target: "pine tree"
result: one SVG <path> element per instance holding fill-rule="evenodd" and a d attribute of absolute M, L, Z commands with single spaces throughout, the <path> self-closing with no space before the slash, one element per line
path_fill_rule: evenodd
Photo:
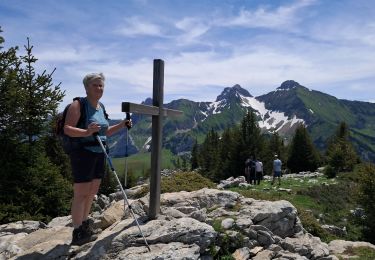
<path fill-rule="evenodd" d="M 231 164 L 233 164 L 233 159 L 232 155 L 234 151 L 233 142 L 233 138 L 232 133 L 230 129 L 225 129 L 220 140 L 218 151 L 219 155 L 218 154 L 219 161 L 217 165 L 218 169 L 217 170 L 217 175 L 218 173 L 217 179 L 221 180 L 226 179 L 233 175 L 232 171 L 231 170 Z"/>
<path fill-rule="evenodd" d="M 198 143 L 196 139 L 192 148 L 191 157 L 191 170 L 193 170 L 199 167 L 198 160 Z"/>
<path fill-rule="evenodd" d="M 374 223 L 375 215 L 375 209 L 374 205 L 375 197 L 375 164 L 367 164 L 359 168 L 359 191 L 358 202 L 363 208 L 365 212 L 365 216 L 362 220 L 364 225 L 364 236 L 366 241 L 373 243 L 375 243 L 375 232 L 374 234 L 375 226 L 375 221 Z"/>
<path fill-rule="evenodd" d="M 274 155 L 278 155 L 279 158 L 285 165 L 287 161 L 287 148 L 284 144 L 284 142 L 277 132 L 273 132 L 267 141 L 265 146 L 266 146 L 261 156 L 261 160 L 263 161 L 264 169 L 264 173 L 267 174 L 267 173 L 272 174 Z"/>
<path fill-rule="evenodd" d="M 219 137 L 217 133 L 212 129 L 207 133 L 206 137 L 199 150 L 199 158 L 198 162 L 201 169 L 202 175 L 212 180 L 216 180 L 216 176 L 217 174 L 216 172 L 218 160 L 218 155 Z"/>
<path fill-rule="evenodd" d="M 27 39 L 27 45 L 24 46 L 27 54 L 25 56 L 21 56 L 21 60 L 25 67 L 20 69 L 18 77 L 18 93 L 20 98 L 19 103 L 23 116 L 18 124 L 21 128 L 19 133 L 27 138 L 27 142 L 31 143 L 38 137 L 46 133 L 47 126 L 45 124 L 50 117 L 56 114 L 58 103 L 62 101 L 65 93 L 59 89 L 60 84 L 53 86 L 52 79 L 52 75 L 55 70 L 54 70 L 49 74 L 45 71 L 41 74 L 36 74 L 34 67 L 34 64 L 37 60 L 32 53 L 33 46 L 30 45 L 29 39 Z"/>
<path fill-rule="evenodd" d="M 241 126 L 242 151 L 241 158 L 244 162 L 249 156 L 259 156 L 260 153 L 262 148 L 262 141 L 263 141 L 260 133 L 260 129 L 257 123 L 256 117 L 253 111 L 249 111 L 244 117 L 242 121 L 241 122 Z"/>
<path fill-rule="evenodd" d="M 243 138 L 241 132 L 240 126 L 236 126 L 231 129 L 230 134 L 230 138 L 231 142 L 229 143 L 228 150 L 228 155 L 229 161 L 228 166 L 229 170 L 227 174 L 227 177 L 234 176 L 232 177 L 243 176 L 244 174 L 244 164 L 246 157 L 247 159 L 247 154 L 243 152 Z"/>
<path fill-rule="evenodd" d="M 47 221 L 51 218 L 60 215 L 66 215 L 69 210 L 72 189 L 70 183 L 64 178 L 60 172 L 62 165 L 56 166 L 46 154 L 46 145 L 51 144 L 44 138 L 50 129 L 49 121 L 51 116 L 56 114 L 56 109 L 64 94 L 58 87 L 53 87 L 51 74 L 36 75 L 33 66 L 36 59 L 31 52 L 29 41 L 26 47 L 27 55 L 22 57 L 17 57 L 17 47 L 0 52 L 0 166 L 0 222 L 3 223 L 27 218 Z M 4 41 L 0 38 L 0 44 Z"/>
<path fill-rule="evenodd" d="M 345 122 L 341 122 L 337 129 L 335 134 L 330 138 L 326 154 L 329 167 L 332 173 L 330 174 L 333 178 L 338 172 L 347 171 L 352 171 L 355 165 L 359 161 L 358 156 L 355 151 L 350 141 L 350 135 L 348 126 Z"/>
<path fill-rule="evenodd" d="M 18 101 L 19 99 L 17 89 L 17 80 L 19 72 L 21 62 L 17 56 L 18 47 L 12 47 L 7 50 L 2 50 L 3 48 L 4 38 L 0 36 L 0 106 L 0 138 L 5 140 L 14 139 L 16 138 L 19 132 L 19 127 L 18 123 L 23 115 L 20 110 Z M 3 141 L 1 147 L 5 147 Z M 0 26 L 0 28 L 0 34 L 2 31 Z"/>
<path fill-rule="evenodd" d="M 316 170 L 319 165 L 320 158 L 318 152 L 313 144 L 306 128 L 302 123 L 297 128 L 293 137 L 289 153 L 288 162 L 287 160 L 288 167 L 292 172 L 309 171 Z"/>

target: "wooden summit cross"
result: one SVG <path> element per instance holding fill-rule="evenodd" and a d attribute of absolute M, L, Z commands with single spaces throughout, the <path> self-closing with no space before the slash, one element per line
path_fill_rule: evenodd
<path fill-rule="evenodd" d="M 164 66 L 164 61 L 160 59 L 154 59 L 153 82 L 153 106 L 143 105 L 126 102 L 122 102 L 122 112 L 137 113 L 139 114 L 152 115 L 152 132 L 151 155 L 151 165 L 150 188 L 150 198 L 148 215 L 149 219 L 155 219 L 160 211 L 160 192 L 161 176 L 160 172 L 161 168 L 162 133 L 163 119 L 164 116 L 177 116 L 182 115 L 182 111 L 163 108 Z"/>

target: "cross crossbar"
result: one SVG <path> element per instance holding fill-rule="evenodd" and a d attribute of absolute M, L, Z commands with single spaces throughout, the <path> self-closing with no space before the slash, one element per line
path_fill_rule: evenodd
<path fill-rule="evenodd" d="M 159 107 L 155 106 L 145 105 L 132 103 L 130 102 L 122 102 L 122 112 L 126 112 L 139 114 L 157 116 L 159 115 Z M 182 111 L 170 109 L 162 108 L 162 115 L 165 116 L 172 117 L 176 117 L 182 115 L 183 113 Z"/>

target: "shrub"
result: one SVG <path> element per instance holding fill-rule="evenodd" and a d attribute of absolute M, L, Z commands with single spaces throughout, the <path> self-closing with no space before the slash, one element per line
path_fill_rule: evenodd
<path fill-rule="evenodd" d="M 304 210 L 298 209 L 298 215 L 301 221 L 304 228 L 310 233 L 315 236 L 318 236 L 324 242 L 328 242 L 332 240 L 336 239 L 336 237 L 332 235 L 327 231 L 321 227 L 320 223 L 317 221 L 311 212 Z"/>
<path fill-rule="evenodd" d="M 375 228 L 375 224 L 374 220 L 375 216 L 375 209 L 374 205 L 375 197 L 375 165 L 371 164 L 367 164 L 359 169 L 359 193 L 358 202 L 361 204 L 365 211 L 365 215 L 364 224 L 365 225 L 364 234 L 366 240 L 372 243 L 375 243 L 375 236 L 374 232 Z"/>
<path fill-rule="evenodd" d="M 337 174 L 337 170 L 333 167 L 330 165 L 329 165 L 325 167 L 324 172 L 324 173 L 327 177 L 328 178 L 335 178 Z"/>
<path fill-rule="evenodd" d="M 29 155 L 27 165 L 22 164 L 21 169 L 18 165 L 13 171 L 8 165 L 5 167 L 7 171 L 2 174 L 0 179 L 1 181 L 0 198 L 2 202 L 0 206 L 0 223 L 6 223 L 26 219 L 38 220 L 48 222 L 53 218 L 59 216 L 67 215 L 70 210 L 70 203 L 72 195 L 72 188 L 70 182 L 64 179 L 61 175 L 58 167 L 51 163 L 45 153 L 35 146 L 30 148 L 24 145 L 18 150 L 18 156 L 26 158 L 25 154 Z"/>
<path fill-rule="evenodd" d="M 375 250 L 371 248 L 367 247 L 358 247 L 352 248 L 354 247 L 348 247 L 343 253 L 346 255 L 353 256 L 357 256 L 352 258 L 360 260 L 370 260 L 375 259 Z"/>
<path fill-rule="evenodd" d="M 161 193 L 174 192 L 185 191 L 189 191 L 187 192 L 198 190 L 204 188 L 216 188 L 216 184 L 211 181 L 207 178 L 206 178 L 195 172 L 180 172 L 168 177 L 163 177 L 161 183 Z"/>

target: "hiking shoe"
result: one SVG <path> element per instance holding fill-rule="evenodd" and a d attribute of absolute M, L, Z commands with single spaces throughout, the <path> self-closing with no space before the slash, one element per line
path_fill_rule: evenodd
<path fill-rule="evenodd" d="M 71 245 L 76 245 L 80 246 L 89 242 L 93 241 L 98 237 L 95 235 L 90 235 L 83 229 L 83 225 L 82 225 L 78 228 L 76 228 L 73 230 L 72 239 Z"/>
<path fill-rule="evenodd" d="M 101 233 L 102 230 L 100 229 L 95 229 L 94 226 L 94 220 L 89 218 L 88 219 L 82 222 L 82 227 L 85 232 L 89 235 L 91 236 Z"/>

